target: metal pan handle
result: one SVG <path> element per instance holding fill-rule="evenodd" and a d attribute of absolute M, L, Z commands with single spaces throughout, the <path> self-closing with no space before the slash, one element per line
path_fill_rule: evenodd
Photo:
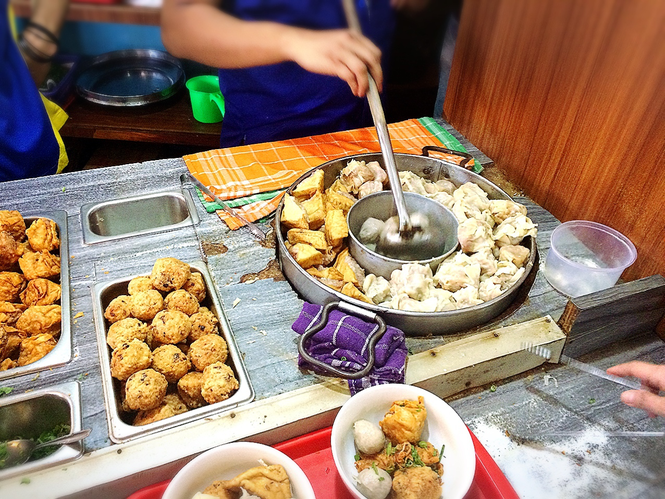
<path fill-rule="evenodd" d="M 466 158 L 458 165 L 468 170 L 472 170 L 473 169 L 472 165 L 467 164 L 474 158 L 469 154 L 465 152 L 457 151 L 449 149 L 444 147 L 436 146 L 424 146 L 422 149 L 422 155 L 426 157 L 430 157 L 429 152 L 434 151 L 446 154 L 454 155 Z"/>
<path fill-rule="evenodd" d="M 330 302 L 323 307 L 320 319 L 318 323 L 314 324 L 311 328 L 301 335 L 298 345 L 298 349 L 299 353 L 307 362 L 323 371 L 345 379 L 359 379 L 367 376 L 374 366 L 375 360 L 375 347 L 378 342 L 386 331 L 386 323 L 380 316 L 364 309 L 343 301 L 337 302 Z M 377 323 L 379 327 L 376 331 L 371 334 L 368 343 L 368 363 L 361 371 L 351 372 L 339 369 L 324 363 L 312 357 L 305 349 L 305 344 L 309 338 L 321 330 L 326 326 L 330 312 L 336 307 L 343 312 L 358 316 L 363 319 Z"/>

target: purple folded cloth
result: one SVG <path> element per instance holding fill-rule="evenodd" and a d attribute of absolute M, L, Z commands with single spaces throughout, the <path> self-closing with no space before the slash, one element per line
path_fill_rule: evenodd
<path fill-rule="evenodd" d="M 367 322 L 355 316 L 344 313 L 338 310 L 332 310 L 326 326 L 311 337 L 309 342 L 304 346 L 312 357 L 334 367 L 350 371 L 358 371 L 367 365 L 368 357 L 367 353 L 368 339 L 372 333 L 378 329 L 378 324 Z M 387 330 L 376 345 L 375 365 L 367 377 L 355 380 L 348 380 L 350 391 L 352 395 L 372 385 L 395 383 L 404 383 L 407 352 L 404 332 L 391 326 L 387 326 Z M 319 305 L 304 302 L 302 312 L 291 328 L 298 334 L 303 334 L 319 321 L 322 309 Z M 316 369 L 299 356 L 298 362 L 299 366 L 310 369 Z"/>

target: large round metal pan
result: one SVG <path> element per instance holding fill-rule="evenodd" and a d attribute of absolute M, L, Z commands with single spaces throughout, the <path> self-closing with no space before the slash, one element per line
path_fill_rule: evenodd
<path fill-rule="evenodd" d="M 285 247 L 286 232 L 280 224 L 283 200 L 276 211 L 276 231 L 278 255 L 282 271 L 291 284 L 305 300 L 322 305 L 342 301 L 361 307 L 379 315 L 389 324 L 401 329 L 409 336 L 442 335 L 466 330 L 488 322 L 506 310 L 515 298 L 519 289 L 532 271 L 537 253 L 535 238 L 529 236 L 521 243 L 531 250 L 524 274 L 513 286 L 496 298 L 478 305 L 452 311 L 428 313 L 396 310 L 369 304 L 347 296 L 322 284 L 300 267 Z M 511 199 L 511 197 L 497 186 L 480 176 L 454 164 L 433 157 L 404 154 L 395 154 L 398 171 L 411 171 L 428 180 L 435 182 L 445 178 L 458 185 L 471 181 L 475 183 L 485 191 L 490 199 Z M 382 154 L 378 153 L 352 155 L 327 162 L 312 170 L 295 182 L 287 191 L 291 193 L 297 185 L 319 169 L 324 170 L 324 181 L 326 188 L 331 185 L 351 159 L 362 161 L 377 161 L 383 166 Z"/>
<path fill-rule="evenodd" d="M 77 91 L 84 99 L 99 104 L 111 106 L 140 106 L 164 100 L 176 94 L 185 82 L 185 74 L 179 60 L 164 52 L 156 50 L 136 49 L 110 52 L 95 57 L 87 68 L 78 77 L 76 87 Z"/>

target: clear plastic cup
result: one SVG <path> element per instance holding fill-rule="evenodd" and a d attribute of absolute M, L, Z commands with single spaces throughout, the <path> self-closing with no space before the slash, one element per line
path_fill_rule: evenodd
<path fill-rule="evenodd" d="M 551 246 L 547 255 L 544 273 L 549 283 L 560 292 L 571 297 L 576 297 L 612 287 L 617 281 L 624 270 L 634 262 L 637 256 L 636 248 L 630 240 L 616 230 L 596 222 L 575 220 L 561 224 L 551 233 Z"/>

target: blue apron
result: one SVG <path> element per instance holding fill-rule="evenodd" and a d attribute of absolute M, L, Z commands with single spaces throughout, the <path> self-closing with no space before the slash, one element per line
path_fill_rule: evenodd
<path fill-rule="evenodd" d="M 8 0 L 0 0 L 0 181 L 5 181 L 51 174 L 56 174 L 60 151 L 53 129 L 40 95 L 23 59 L 16 46 L 11 34 L 8 16 Z"/>
<path fill-rule="evenodd" d="M 294 138 L 362 127 L 371 125 L 372 121 L 366 98 L 355 98 L 346 82 L 336 77 L 310 73 L 291 61 L 279 64 L 239 69 L 219 69 L 220 87 L 226 102 L 226 111 L 222 127 L 220 145 L 226 147 Z M 310 29 L 337 29 L 347 27 L 341 0 L 236 0 L 231 2 L 223 2 L 226 11 L 242 20 L 267 20 Z M 358 12 L 364 34 L 382 50 L 382 61 L 388 61 L 388 52 L 394 27 L 394 17 L 388 0 L 356 0 Z"/>

